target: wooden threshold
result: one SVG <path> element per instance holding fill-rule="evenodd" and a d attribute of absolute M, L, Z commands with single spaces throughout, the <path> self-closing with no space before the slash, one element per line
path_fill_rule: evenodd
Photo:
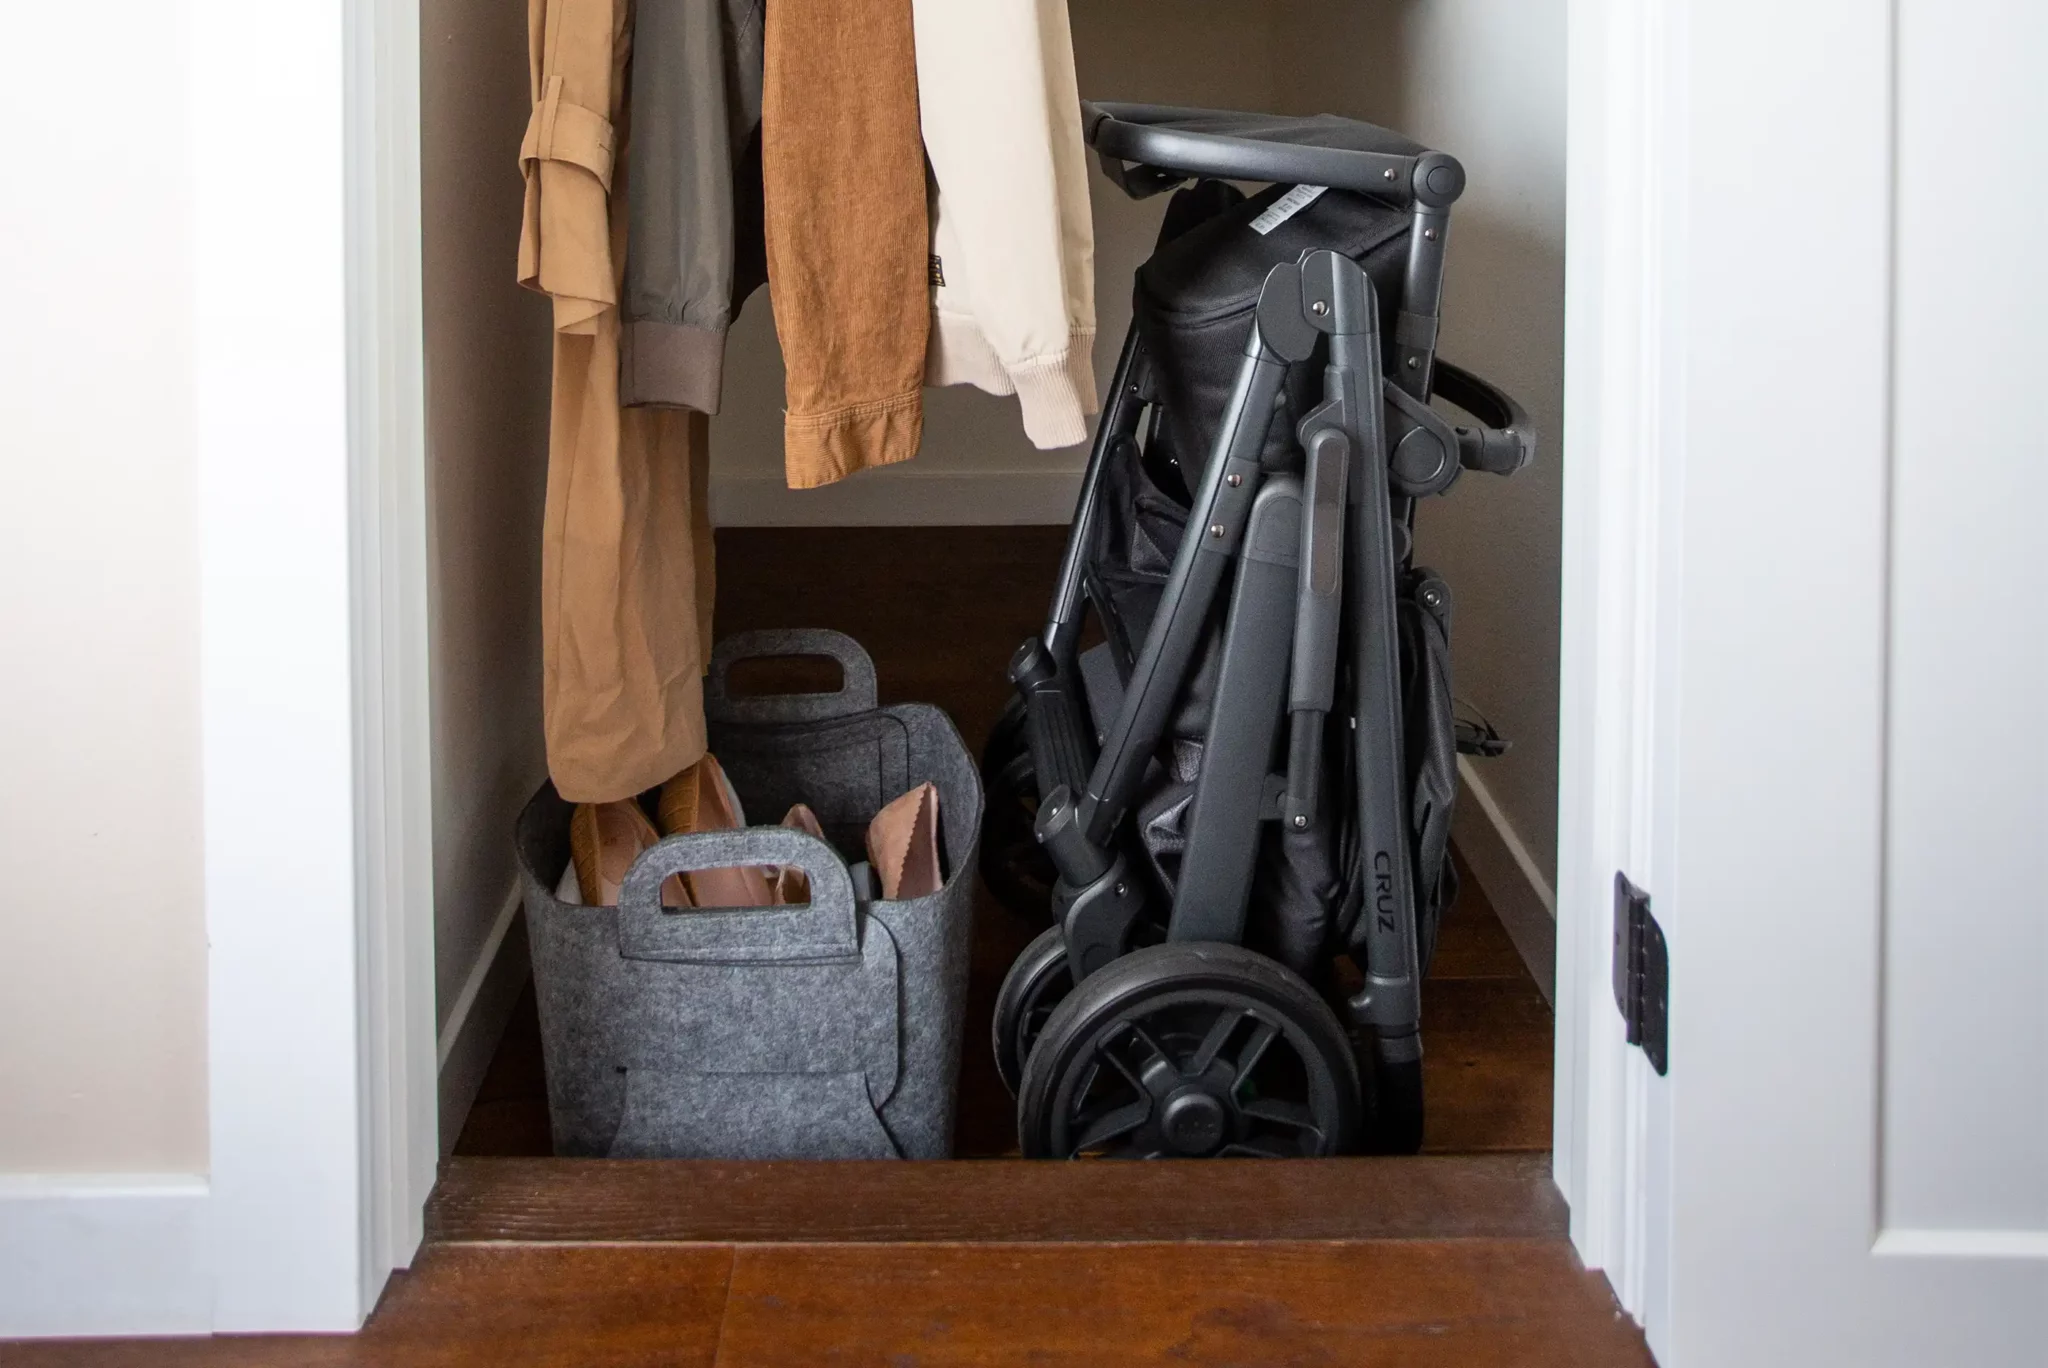
<path fill-rule="evenodd" d="M 1519 1154 L 1310 1160 L 1060 1164 L 1019 1161 L 746 1163 L 710 1161 L 626 1161 L 456 1157 L 447 1161 L 426 1212 L 427 1238 L 437 1243 L 1080 1243 L 1563 1238 L 1567 1231 L 1567 1210 L 1552 1181 L 1548 1154 Z"/>

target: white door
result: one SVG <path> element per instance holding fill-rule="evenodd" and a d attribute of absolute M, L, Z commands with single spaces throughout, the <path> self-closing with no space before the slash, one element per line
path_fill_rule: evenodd
<path fill-rule="evenodd" d="M 1580 720 L 1597 747 L 1576 808 L 1568 770 L 1565 813 L 1591 823 L 1562 892 L 1575 899 L 1560 941 L 1577 1011 L 1562 1011 L 1559 1164 L 1588 1262 L 1604 1263 L 1667 1368 L 2048 1364 L 2048 706 L 2048 9 L 2034 0 L 1578 0 L 1574 57 L 1634 119 L 1599 142 L 1575 128 L 1575 171 L 1607 168 L 1608 256 L 1591 268 L 1571 224 L 1581 280 L 1619 272 L 1604 320 L 1579 319 L 1576 393 L 1629 420 L 1575 419 L 1609 516 L 1587 494 L 1588 526 L 1635 528 L 1580 564 L 1619 572 L 1628 589 L 1583 593 L 1581 661 L 1622 671 L 1617 714 Z M 1619 1016 L 1602 994 L 1608 857 L 1647 887 L 1670 946 L 1670 1074 L 1615 1045 Z M 1640 346 L 1642 395 L 1615 401 L 1627 340 Z"/>

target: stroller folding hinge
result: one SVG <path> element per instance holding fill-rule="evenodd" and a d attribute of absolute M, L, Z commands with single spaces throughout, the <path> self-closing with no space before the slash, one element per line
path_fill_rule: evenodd
<path fill-rule="evenodd" d="M 1108 852 L 1088 839 L 1072 792 L 1063 786 L 1054 790 L 1041 807 L 1035 833 L 1060 874 L 1052 897 L 1061 923 L 1069 961 L 1077 981 L 1121 956 L 1127 948 L 1130 930 L 1145 905 L 1140 881 L 1130 877 L 1125 856 Z"/>
<path fill-rule="evenodd" d="M 1427 404 L 1395 386 L 1389 386 L 1383 391 L 1391 412 L 1388 424 L 1390 479 L 1395 490 L 1409 497 L 1425 497 L 1445 493 L 1462 472 L 1458 438 L 1452 426 Z"/>
<path fill-rule="evenodd" d="M 1261 821 L 1285 821 L 1288 814 L 1287 801 L 1289 782 L 1287 774 L 1268 774 L 1260 797 L 1259 816 Z"/>
<path fill-rule="evenodd" d="M 1659 1077 L 1668 1074 L 1668 948 L 1663 931 L 1652 914 L 1650 895 L 1636 886 L 1620 871 L 1615 878 L 1615 915 L 1612 972 L 1614 994 L 1626 1027 L 1628 1043 L 1641 1046 Z"/>

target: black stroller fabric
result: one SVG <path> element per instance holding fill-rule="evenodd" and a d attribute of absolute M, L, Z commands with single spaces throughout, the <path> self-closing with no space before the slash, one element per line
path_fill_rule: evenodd
<path fill-rule="evenodd" d="M 1142 398 L 1156 406 L 1150 433 L 1138 460 L 1119 460 L 1105 473 L 1104 520 L 1093 560 L 1100 586 L 1112 602 L 1104 606 L 1108 633 L 1125 670 L 1150 625 L 1186 522 L 1191 489 L 1198 483 L 1237 376 L 1260 290 L 1271 269 L 1317 247 L 1344 251 L 1364 264 L 1378 291 L 1384 331 L 1391 330 L 1405 270 L 1407 217 L 1401 209 L 1370 197 L 1332 189 L 1264 235 L 1252 225 L 1292 187 L 1276 186 L 1248 199 L 1224 182 L 1204 181 L 1175 194 L 1167 214 L 1158 249 L 1138 271 L 1133 308 L 1147 358 L 1138 382 Z M 1320 363 L 1294 367 L 1268 433 L 1266 457 L 1276 460 L 1293 448 L 1295 426 L 1320 393 Z"/>
<path fill-rule="evenodd" d="M 1258 233 L 1253 222 L 1293 187 L 1275 186 L 1208 218 L 1162 246 L 1138 271 L 1134 299 L 1135 318 L 1150 359 L 1151 399 L 1164 410 L 1152 440 L 1185 471 L 1191 489 L 1207 462 L 1218 419 L 1226 410 L 1261 287 L 1272 268 L 1315 248 L 1341 251 L 1362 263 L 1378 291 L 1384 333 L 1391 335 L 1406 259 L 1407 213 L 1374 198 L 1332 189 L 1267 233 Z M 1296 424 L 1320 391 L 1320 366 L 1312 363 L 1294 368 L 1268 437 L 1267 457 L 1276 457 L 1289 448 Z"/>

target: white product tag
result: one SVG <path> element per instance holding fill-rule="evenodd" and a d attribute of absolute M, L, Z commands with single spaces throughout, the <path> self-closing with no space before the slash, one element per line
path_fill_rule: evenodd
<path fill-rule="evenodd" d="M 1251 228 L 1260 235 L 1268 235 L 1326 193 L 1328 187 L 1307 185 L 1301 185 L 1290 190 L 1251 222 Z"/>

